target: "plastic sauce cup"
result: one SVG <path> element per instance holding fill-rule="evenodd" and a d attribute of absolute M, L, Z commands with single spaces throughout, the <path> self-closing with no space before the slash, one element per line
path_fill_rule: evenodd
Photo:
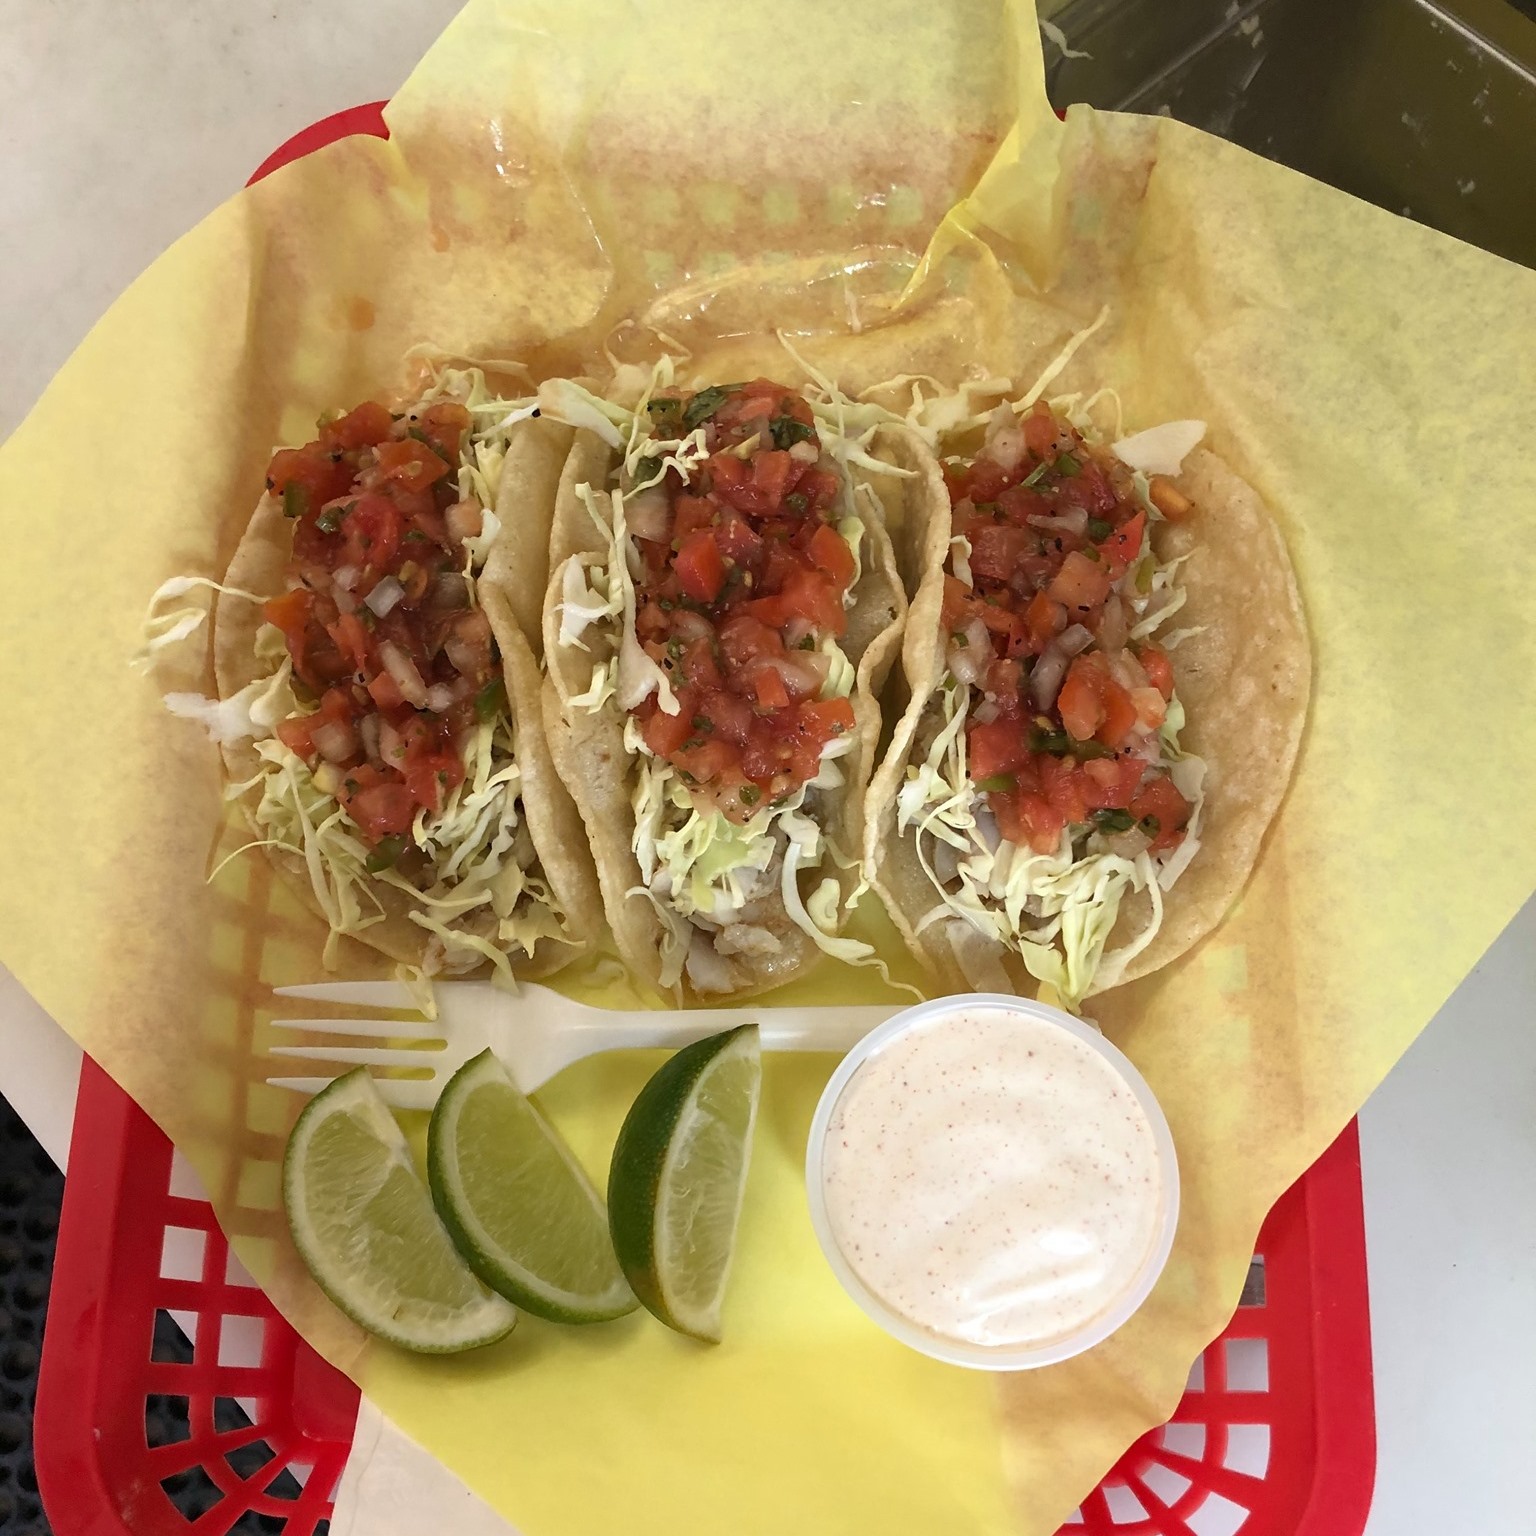
<path fill-rule="evenodd" d="M 806 1176 L 811 1219 L 823 1253 L 846 1292 L 872 1320 L 898 1340 L 931 1358 L 970 1368 L 996 1371 L 1029 1369 L 1064 1361 L 1102 1342 L 1126 1322 L 1146 1299 L 1167 1262 L 1177 1226 L 1179 1199 L 1178 1163 L 1168 1124 L 1151 1090 L 1131 1062 L 1089 1023 L 1038 1002 L 1000 994 L 972 994 L 937 999 L 907 1009 L 876 1028 L 849 1052 L 830 1078 L 813 1118 L 807 1147 Z M 1070 1330 L 1031 1342 L 987 1344 L 937 1332 L 901 1313 L 867 1286 L 841 1248 L 827 1201 L 827 1140 L 844 1093 L 865 1066 L 896 1044 L 921 1031 L 942 1034 L 946 1016 L 999 1014 L 1062 1030 L 1097 1054 L 1135 1099 L 1149 1127 L 1158 1175 L 1152 1240 L 1139 1265 L 1097 1311 Z"/>

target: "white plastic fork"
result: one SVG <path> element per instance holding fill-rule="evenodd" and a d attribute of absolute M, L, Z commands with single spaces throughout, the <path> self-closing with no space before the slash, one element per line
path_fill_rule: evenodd
<path fill-rule="evenodd" d="M 401 1109 L 431 1109 L 453 1072 L 489 1047 L 525 1093 L 534 1091 L 571 1064 L 595 1054 L 622 1049 L 675 1049 L 741 1024 L 756 1022 L 764 1050 L 845 1052 L 873 1028 L 908 1005 L 902 1003 L 862 1006 L 617 1011 L 580 1004 L 547 987 L 524 982 L 515 995 L 484 982 L 462 981 L 435 986 L 438 1020 L 362 1018 L 275 1018 L 273 1028 L 344 1038 L 446 1041 L 439 1049 L 339 1044 L 269 1046 L 269 1056 L 327 1062 L 343 1067 L 430 1069 L 430 1078 L 374 1078 L 386 1101 Z M 395 982 L 331 982 L 274 989 L 277 995 L 317 1002 L 418 1012 L 408 989 Z M 312 1096 L 333 1081 L 333 1076 L 268 1077 L 267 1084 Z"/>

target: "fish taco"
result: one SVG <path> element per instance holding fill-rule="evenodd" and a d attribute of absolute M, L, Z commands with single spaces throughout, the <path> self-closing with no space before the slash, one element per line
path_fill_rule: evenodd
<path fill-rule="evenodd" d="M 1128 438 L 1100 434 L 1079 396 L 1048 402 L 1031 394 L 980 411 L 971 397 L 924 400 L 919 389 L 909 416 L 940 460 L 944 483 L 906 529 L 913 598 L 900 669 L 907 702 L 867 796 L 865 868 L 910 948 L 947 990 L 1050 990 L 1068 1005 L 1168 964 L 1217 924 L 1244 884 L 1291 774 L 1309 697 L 1310 656 L 1298 591 L 1280 532 L 1258 495 L 1200 442 L 1204 423 L 1175 421 Z"/>
<path fill-rule="evenodd" d="M 502 977 L 548 973 L 582 952 L 601 931 L 601 907 L 579 820 L 550 760 L 541 725 L 537 596 L 546 570 L 549 518 L 572 432 L 537 418 L 533 400 L 497 397 L 478 368 L 433 367 L 424 385 L 394 409 L 374 400 L 321 419 L 312 442 L 274 454 L 259 504 L 229 566 L 213 612 L 217 701 L 172 694 L 170 708 L 202 720 L 221 743 L 231 785 L 261 846 L 330 928 L 329 952 L 341 935 L 359 939 L 428 977 L 490 967 Z"/>
<path fill-rule="evenodd" d="M 839 933 L 857 887 L 863 794 L 881 728 L 877 698 L 895 655 L 906 605 L 886 527 L 887 507 L 925 474 L 910 443 L 843 431 L 834 413 L 799 389 L 767 379 L 684 389 L 665 360 L 648 376 L 617 380 L 603 396 L 569 381 L 549 381 L 539 392 L 544 411 L 579 427 L 556 502 L 545 625 L 547 727 L 553 754 L 588 826 L 608 919 L 627 965 L 650 985 L 675 995 L 743 996 L 789 981 L 822 955 L 873 964 L 871 948 Z"/>

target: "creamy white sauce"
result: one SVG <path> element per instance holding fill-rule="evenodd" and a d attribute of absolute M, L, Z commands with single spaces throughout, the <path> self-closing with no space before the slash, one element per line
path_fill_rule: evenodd
<path fill-rule="evenodd" d="M 899 1316 L 943 1338 L 984 1346 L 1047 1344 L 1076 1332 L 1108 1310 L 1132 1286 L 1160 1234 L 1163 1182 L 1152 1125 L 1136 1096 L 1107 1059 L 1064 1028 L 1020 1013 L 964 1007 L 898 1035 L 858 1068 L 837 1100 L 822 1157 L 827 1215 L 838 1247 L 865 1287 Z"/>

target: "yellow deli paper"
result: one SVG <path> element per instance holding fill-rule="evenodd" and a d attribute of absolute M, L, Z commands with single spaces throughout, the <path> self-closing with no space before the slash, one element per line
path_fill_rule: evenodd
<path fill-rule="evenodd" d="M 531 1536 L 676 1533 L 1051 1533 L 1133 1437 L 1172 1411 L 1191 1361 L 1230 1316 L 1263 1213 L 1347 1120 L 1532 889 L 1536 850 L 1530 763 L 1536 759 L 1536 352 L 1536 277 L 1167 120 L 1048 109 L 1031 6 L 782 3 L 758 15 L 712 2 L 479 0 L 456 20 L 390 108 L 391 141 L 342 142 L 234 198 L 159 259 L 95 328 L 0 455 L 0 499 L 13 530 L 0 578 L 10 637 L 0 670 L 18 744 L 4 768 L 0 957 L 157 1120 L 197 1166 L 240 1253 L 295 1324 L 400 1423 Z M 1096 1002 L 1099 1022 L 1141 1067 L 1168 1112 L 1183 1168 L 1183 1212 L 1173 1260 L 1151 1300 L 1121 1334 L 1076 1362 L 998 1379 L 932 1364 L 888 1341 L 844 1298 L 816 1252 L 800 1183 L 805 1132 L 829 1059 L 772 1062 L 723 1346 L 702 1349 L 640 1316 L 580 1331 L 524 1320 L 507 1343 L 463 1359 L 418 1360 L 364 1340 L 309 1284 L 285 1236 L 277 1174 L 295 1101 L 263 1085 L 275 985 L 319 976 L 322 933 L 255 854 L 205 875 L 244 836 L 227 825 L 216 750 L 159 704 L 165 686 L 210 686 L 199 648 L 154 680 L 129 673 L 147 595 L 172 573 L 219 575 L 254 506 L 271 446 L 308 437 L 316 413 L 392 387 L 412 344 L 563 369 L 655 352 L 657 331 L 692 348 L 700 375 L 775 355 L 761 338 L 777 326 L 849 385 L 964 360 L 1022 384 L 1106 303 L 1111 314 L 1061 383 L 1115 386 L 1132 428 L 1192 415 L 1276 511 L 1296 563 L 1314 647 L 1313 698 L 1296 779 L 1247 890 L 1222 927 L 1180 963 Z M 587 1062 L 551 1084 L 540 1099 L 596 1172 L 653 1056 Z M 829 1002 L 881 991 L 868 975 L 830 967 L 796 994 Z M 589 996 L 624 999 L 601 966 L 583 979 Z M 363 950 L 347 949 L 349 974 L 379 974 Z"/>

